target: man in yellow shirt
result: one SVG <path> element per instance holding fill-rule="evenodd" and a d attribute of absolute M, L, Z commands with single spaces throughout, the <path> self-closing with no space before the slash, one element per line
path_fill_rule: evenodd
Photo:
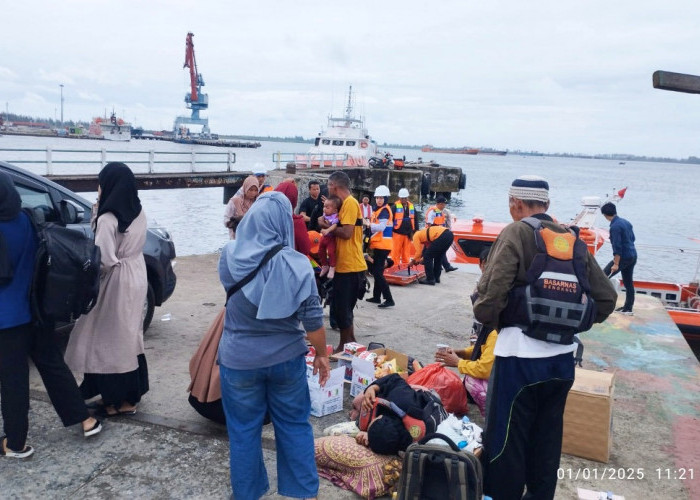
<path fill-rule="evenodd" d="M 343 201 L 339 213 L 339 221 L 338 226 L 332 233 L 336 238 L 336 264 L 335 275 L 333 279 L 333 298 L 331 306 L 331 314 L 340 330 L 340 340 L 335 352 L 343 351 L 345 343 L 356 341 L 354 334 L 353 313 L 358 297 L 358 291 L 365 278 L 367 267 L 362 251 L 363 223 L 362 213 L 358 202 L 352 195 L 350 189 L 350 180 L 347 174 L 341 171 L 336 171 L 329 176 L 328 183 L 329 194 L 337 196 Z M 326 221 L 321 216 L 318 223 L 323 228 L 328 227 Z"/>

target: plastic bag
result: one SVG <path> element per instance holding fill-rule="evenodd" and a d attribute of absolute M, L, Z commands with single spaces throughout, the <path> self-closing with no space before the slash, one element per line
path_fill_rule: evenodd
<path fill-rule="evenodd" d="M 410 385 L 420 385 L 436 391 L 440 397 L 447 412 L 460 416 L 465 415 L 468 411 L 467 394 L 460 378 L 457 374 L 446 368 L 439 363 L 433 363 L 420 370 L 417 371 L 410 376 L 407 381 Z"/>

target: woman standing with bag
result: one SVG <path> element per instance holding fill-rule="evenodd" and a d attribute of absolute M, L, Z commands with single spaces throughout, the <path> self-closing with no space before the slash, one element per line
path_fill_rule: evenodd
<path fill-rule="evenodd" d="M 135 178 L 129 167 L 122 163 L 108 163 L 99 174 L 98 207 L 95 223 L 95 242 L 101 249 L 101 275 L 99 296 L 95 306 L 88 315 L 79 318 L 72 332 L 65 355 L 66 361 L 73 371 L 83 373 L 84 379 L 80 387 L 84 400 L 102 395 L 102 403 L 97 412 L 104 416 L 135 415 L 137 403 L 148 390 L 148 375 L 143 343 L 142 311 L 147 291 L 147 273 L 142 250 L 146 239 L 147 221 L 139 200 Z"/>
<path fill-rule="evenodd" d="M 228 299 L 224 329 L 219 348 L 221 386 L 230 444 L 231 483 L 236 500 L 258 499 L 268 491 L 269 484 L 262 456 L 261 437 L 264 416 L 268 411 L 274 426 L 277 452 L 278 493 L 285 496 L 311 498 L 317 495 L 319 483 L 315 460 L 312 428 L 308 421 L 310 414 L 310 399 L 306 377 L 305 356 L 307 349 L 303 331 L 318 353 L 314 361 L 314 373 L 319 373 L 320 382 L 323 386 L 331 373 L 326 353 L 322 311 L 313 273 L 307 258 L 294 250 L 291 203 L 281 192 L 267 192 L 258 198 L 238 227 L 237 239 L 224 247 L 219 264 L 220 279 L 227 292 L 246 279 L 251 279 Z M 278 252 L 259 268 L 262 261 L 273 251 Z"/>
<path fill-rule="evenodd" d="M 30 457 L 35 451 L 26 442 L 28 431 L 29 390 L 29 370 L 28 357 L 32 359 L 39 372 L 56 411 L 66 427 L 82 422 L 83 436 L 88 437 L 99 433 L 103 427 L 99 421 L 89 416 L 73 376 L 63 360 L 52 328 L 34 326 L 29 299 L 37 248 L 36 235 L 28 216 L 21 212 L 21 200 L 12 180 L 7 174 L 0 172 L 0 340 L 0 396 L 5 435 L 0 438 L 0 456 L 20 459 Z"/>

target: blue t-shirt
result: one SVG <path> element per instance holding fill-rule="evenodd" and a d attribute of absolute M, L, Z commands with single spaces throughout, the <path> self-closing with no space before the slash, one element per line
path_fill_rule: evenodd
<path fill-rule="evenodd" d="M 637 253 L 634 245 L 635 237 L 631 223 L 630 223 L 625 219 L 615 216 L 610 223 L 610 239 L 614 255 L 618 255 L 622 258 L 629 258 L 636 257 Z"/>
<path fill-rule="evenodd" d="M 8 285 L 0 286 L 0 329 L 5 329 L 26 324 L 31 321 L 31 313 L 29 295 L 32 281 L 37 245 L 35 234 L 30 221 L 26 214 L 21 212 L 16 218 L 10 221 L 0 221 L 0 230 L 5 240 L 13 270 L 13 279 Z"/>
<path fill-rule="evenodd" d="M 305 340 L 305 331 L 315 331 L 323 325 L 323 316 L 320 298 L 317 294 L 308 297 L 293 315 L 287 318 L 260 320 L 256 318 L 258 308 L 247 299 L 240 289 L 228 300 L 224 329 L 219 346 L 218 357 L 219 363 L 227 368 L 243 370 L 269 367 L 289 360 L 304 354 L 308 351 Z"/>

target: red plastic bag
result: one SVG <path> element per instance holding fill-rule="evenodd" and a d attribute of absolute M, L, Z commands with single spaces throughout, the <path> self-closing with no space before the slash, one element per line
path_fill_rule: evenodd
<path fill-rule="evenodd" d="M 447 412 L 460 416 L 465 415 L 468 411 L 467 394 L 461 379 L 457 374 L 443 366 L 439 362 L 428 365 L 420 370 L 413 373 L 406 381 L 411 385 L 420 385 L 434 390 L 438 393 Z"/>

